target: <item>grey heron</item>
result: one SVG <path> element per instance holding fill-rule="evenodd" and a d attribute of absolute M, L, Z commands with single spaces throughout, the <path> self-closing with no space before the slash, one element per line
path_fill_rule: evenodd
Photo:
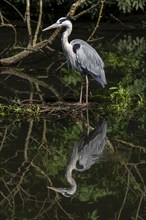
<path fill-rule="evenodd" d="M 62 194 L 66 197 L 70 197 L 71 196 L 75 193 L 77 188 L 77 184 L 75 180 L 72 176 L 72 171 L 75 170 L 81 172 L 82 172 L 89 169 L 102 155 L 106 144 L 106 138 L 107 122 L 103 119 L 97 126 L 90 134 L 82 137 L 76 146 L 77 147 L 74 147 L 70 157 L 67 164 L 66 169 L 65 175 L 67 180 L 70 185 L 70 187 L 66 188 L 60 188 L 52 187 L 48 186 L 48 188 Z"/>
<path fill-rule="evenodd" d="M 86 42 L 80 39 L 76 39 L 71 41 L 69 44 L 68 39 L 68 38 L 72 31 L 72 25 L 71 21 L 67 18 L 63 17 L 56 21 L 57 22 L 46 28 L 42 31 L 46 31 L 54 28 L 63 27 L 65 28 L 65 31 L 63 32 L 61 40 L 62 44 L 63 51 L 67 59 L 69 66 L 86 75 L 86 104 L 88 104 L 88 75 L 89 75 L 93 78 L 104 88 L 107 83 L 105 75 L 104 66 L 104 64 L 101 58 L 95 49 Z M 81 81 L 81 90 L 79 103 L 80 102 L 81 104 L 82 100 L 82 94 L 83 86 Z"/>

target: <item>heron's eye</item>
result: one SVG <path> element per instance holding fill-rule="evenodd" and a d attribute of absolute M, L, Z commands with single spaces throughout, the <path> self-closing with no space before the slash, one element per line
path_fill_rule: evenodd
<path fill-rule="evenodd" d="M 59 20 L 60 25 L 61 24 L 68 19 L 64 18 L 63 18 Z"/>
<path fill-rule="evenodd" d="M 70 194 L 66 192 L 61 193 L 66 197 L 71 197 L 71 194 Z"/>

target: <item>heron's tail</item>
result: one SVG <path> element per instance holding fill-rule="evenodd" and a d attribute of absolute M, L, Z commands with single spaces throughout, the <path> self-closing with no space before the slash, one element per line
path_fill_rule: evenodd
<path fill-rule="evenodd" d="M 103 69 L 100 75 L 95 75 L 95 74 L 91 76 L 97 81 L 95 82 L 98 82 L 104 89 L 106 84 L 107 86 L 107 80 L 106 82 L 105 73 Z"/>

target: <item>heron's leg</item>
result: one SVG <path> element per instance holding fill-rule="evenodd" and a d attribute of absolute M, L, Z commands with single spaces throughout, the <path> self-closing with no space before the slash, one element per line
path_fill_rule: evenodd
<path fill-rule="evenodd" d="M 83 79 L 81 74 L 81 82 L 80 95 L 79 103 L 81 104 L 82 102 L 83 89 Z"/>
<path fill-rule="evenodd" d="M 88 87 L 89 81 L 88 80 L 88 76 L 86 74 L 86 105 L 88 105 Z"/>
<path fill-rule="evenodd" d="M 87 125 L 87 135 L 89 135 L 90 124 L 89 123 L 89 114 L 88 107 L 87 105 L 86 113 Z"/>

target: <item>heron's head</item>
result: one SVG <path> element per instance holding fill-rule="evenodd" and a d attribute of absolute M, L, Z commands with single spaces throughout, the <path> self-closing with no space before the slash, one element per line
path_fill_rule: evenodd
<path fill-rule="evenodd" d="M 66 197 L 70 197 L 75 193 L 73 192 L 69 189 L 65 188 L 61 188 L 51 187 L 48 186 L 46 187 L 56 192 L 60 193 L 64 196 Z"/>
<path fill-rule="evenodd" d="M 45 31 L 56 28 L 61 27 L 72 27 L 72 25 L 70 21 L 71 20 L 69 20 L 65 17 L 63 17 L 59 19 L 58 18 L 57 22 L 48 27 L 42 30 Z"/>

